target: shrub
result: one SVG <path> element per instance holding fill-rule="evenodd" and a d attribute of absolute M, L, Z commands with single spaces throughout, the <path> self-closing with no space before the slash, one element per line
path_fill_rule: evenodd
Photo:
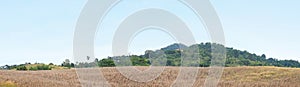
<path fill-rule="evenodd" d="M 32 66 L 28 69 L 30 70 L 34 70 L 32 71 L 39 70 L 50 70 L 54 67 L 50 67 L 49 65 L 41 64 L 40 65 Z"/>
<path fill-rule="evenodd" d="M 29 70 L 32 70 L 35 71 L 39 69 L 36 67 L 30 67 Z"/>
<path fill-rule="evenodd" d="M 53 63 L 49 63 L 49 65 L 55 65 Z"/>
<path fill-rule="evenodd" d="M 24 71 L 28 69 L 24 66 L 19 66 L 15 69 L 19 70 L 23 70 Z"/>
<path fill-rule="evenodd" d="M 51 67 L 49 65 L 41 64 L 43 65 L 38 65 L 37 68 L 39 70 L 51 70 Z"/>

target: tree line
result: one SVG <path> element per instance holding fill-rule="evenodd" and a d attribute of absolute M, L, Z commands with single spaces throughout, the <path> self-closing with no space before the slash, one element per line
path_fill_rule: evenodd
<path fill-rule="evenodd" d="M 211 63 L 212 58 L 211 57 L 221 55 L 216 53 L 212 53 L 213 49 L 218 49 L 214 47 L 222 48 L 224 48 L 226 53 L 226 60 L 219 60 L 221 61 L 225 61 L 225 65 L 226 67 L 247 66 L 267 66 L 288 67 L 300 67 L 300 63 L 298 61 L 294 60 L 279 60 L 275 58 L 266 58 L 266 54 L 258 55 L 247 51 L 243 51 L 224 46 L 219 44 L 213 43 L 204 43 L 196 44 L 189 46 L 188 46 L 181 44 L 176 43 L 163 48 L 154 51 L 152 50 L 147 50 L 144 55 L 132 55 L 120 57 L 118 58 L 130 58 L 131 64 L 131 65 L 136 66 L 147 66 L 151 65 L 151 62 L 149 56 L 157 56 L 155 52 L 163 52 L 165 53 L 164 57 L 167 59 L 166 62 L 166 66 L 181 66 L 181 57 L 186 55 L 190 55 L 191 56 L 195 55 L 200 58 L 199 59 L 198 61 L 190 61 L 191 63 L 189 64 L 194 64 L 198 66 L 199 67 L 209 67 Z M 94 62 L 88 63 L 82 63 L 76 64 L 80 67 L 90 67 L 94 66 L 103 67 L 112 67 L 116 66 L 114 62 L 115 62 L 117 57 L 107 57 L 109 58 L 104 58 L 100 60 L 96 58 Z M 195 50 L 195 48 L 197 49 L 197 53 L 191 51 Z M 190 54 L 193 53 L 195 54 Z"/>
<path fill-rule="evenodd" d="M 275 58 L 266 58 L 266 54 L 259 55 L 245 51 L 243 51 L 227 47 L 224 46 L 219 44 L 213 43 L 204 43 L 196 44 L 189 46 L 182 44 L 175 43 L 164 48 L 162 48 L 158 50 L 152 51 L 154 50 L 148 50 L 142 55 L 119 56 L 103 58 L 100 60 L 96 57 L 93 62 L 81 62 L 71 63 L 69 59 L 67 59 L 60 65 L 54 65 L 53 63 L 47 64 L 34 64 L 37 66 L 32 67 L 28 67 L 29 63 L 22 64 L 18 65 L 14 65 L 8 66 L 10 65 L 1 66 L 0 69 L 5 69 L 28 70 L 50 70 L 55 67 L 64 67 L 69 69 L 74 67 L 78 68 L 95 67 L 114 67 L 116 66 L 115 62 L 119 62 L 118 58 L 119 59 L 122 58 L 126 58 L 131 61 L 120 61 L 125 65 L 120 65 L 122 66 L 126 66 L 130 65 L 137 66 L 149 66 L 151 65 L 151 61 L 150 56 L 153 57 L 162 57 L 166 59 L 167 60 L 161 60 L 165 62 L 165 66 L 181 66 L 182 62 L 180 57 L 187 56 L 195 56 L 200 59 L 196 61 L 192 60 L 185 64 L 191 65 L 195 65 L 195 67 L 209 67 L 211 63 L 212 57 L 215 56 L 222 55 L 217 52 L 213 53 L 214 49 L 220 48 L 224 48 L 226 53 L 227 54 L 222 56 L 226 56 L 226 60 L 220 60 L 219 62 L 225 61 L 225 66 L 227 67 L 244 66 L 266 66 L 289 67 L 295 67 L 299 68 L 300 67 L 300 63 L 298 61 L 294 60 L 279 60 Z M 161 52 L 162 52 L 166 55 L 161 56 Z M 86 59 L 90 59 L 89 55 Z M 219 51 L 223 51 L 221 50 L 216 50 Z"/>
<path fill-rule="evenodd" d="M 15 65 L 17 64 L 13 65 L 5 65 L 0 67 L 1 70 L 17 70 L 24 71 L 31 70 L 29 71 L 44 70 L 51 70 L 55 68 L 62 69 L 67 69 L 74 68 L 75 66 L 75 64 L 70 62 L 70 61 L 71 60 L 67 59 L 60 65 L 56 65 L 52 63 L 47 64 L 41 63 L 35 63 L 33 64 L 29 62 L 27 62 L 23 64 Z"/>

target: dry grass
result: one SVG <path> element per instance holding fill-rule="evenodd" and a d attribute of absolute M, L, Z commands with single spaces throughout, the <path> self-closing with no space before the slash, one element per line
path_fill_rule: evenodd
<path fill-rule="evenodd" d="M 2 81 L 4 82 L 0 82 L 0 87 L 17 87 L 17 86 L 14 82 L 10 81 Z"/>
<path fill-rule="evenodd" d="M 289 68 L 267 67 L 226 67 L 224 71 L 218 87 L 300 87 L 300 69 L 296 68 Z M 71 69 L 72 70 L 62 70 L 40 71 L 0 71 L 0 87 L 16 87 L 14 86 L 21 87 L 80 87 L 80 83 L 77 77 L 75 70 Z M 125 77 L 120 73 L 119 73 L 117 69 L 109 67 L 110 68 L 101 68 L 102 72 L 104 76 L 108 81 L 111 86 L 116 87 L 142 87 L 140 86 L 149 87 L 167 87 L 171 85 L 176 78 L 178 74 L 179 68 L 177 67 L 167 67 L 162 73 L 159 77 L 152 81 L 148 82 L 138 82 L 130 80 Z M 198 74 L 197 79 L 194 85 L 196 87 L 203 86 L 205 79 L 207 76 L 208 68 L 200 68 Z M 137 67 L 141 70 L 145 70 L 149 67 Z M 10 84 L 12 86 L 6 86 Z"/>
<path fill-rule="evenodd" d="M 78 80 L 77 81 L 77 76 L 75 70 L 50 70 L 48 71 L 0 71 L 0 82 L 3 81 L 11 81 L 15 82 L 18 87 L 80 87 L 80 84 Z"/>

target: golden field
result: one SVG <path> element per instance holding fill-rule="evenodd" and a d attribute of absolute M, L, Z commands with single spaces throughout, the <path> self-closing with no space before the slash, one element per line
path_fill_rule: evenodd
<path fill-rule="evenodd" d="M 248 67 L 225 67 L 222 76 L 218 85 L 218 87 L 300 87 L 300 68 L 290 68 L 268 67 Z M 4 70 L 0 70 L 0 87 L 81 87 L 79 80 L 76 73 L 76 69 L 64 69 L 60 70 L 36 71 L 26 71 Z M 125 77 L 120 73 L 119 73 L 117 69 L 113 67 L 107 67 L 105 68 L 99 68 L 102 72 L 104 76 L 109 83 L 113 87 L 167 87 L 171 85 L 175 81 L 179 71 L 179 67 L 168 67 L 162 72 L 160 76 L 153 80 L 148 82 L 138 82 L 130 80 Z M 195 87 L 202 87 L 207 76 L 208 68 L 199 68 L 199 70 L 196 82 L 194 84 Z M 148 67 L 138 67 L 138 69 L 145 69 Z"/>

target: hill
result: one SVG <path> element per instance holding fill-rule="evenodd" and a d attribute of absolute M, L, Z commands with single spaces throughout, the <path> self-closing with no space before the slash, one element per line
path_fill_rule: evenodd
<path fill-rule="evenodd" d="M 266 58 L 266 54 L 259 55 L 245 51 L 238 50 L 233 48 L 225 47 L 223 45 L 212 43 L 199 43 L 201 44 L 196 44 L 189 46 L 188 46 L 181 44 L 173 44 L 161 49 L 153 51 L 154 50 L 147 50 L 144 55 L 133 55 L 127 56 L 131 58 L 132 64 L 132 65 L 137 66 L 144 66 L 151 65 L 150 62 L 149 57 L 150 53 L 156 54 L 154 53 L 157 52 L 162 52 L 162 51 L 166 54 L 167 62 L 166 66 L 180 66 L 181 64 L 181 57 L 184 52 L 182 51 L 184 50 L 195 49 L 196 47 L 199 48 L 199 55 L 200 61 L 195 61 L 202 67 L 207 67 L 210 65 L 212 57 L 212 52 L 211 48 L 213 44 L 215 46 L 224 47 L 226 50 L 226 61 L 225 65 L 226 67 L 245 66 L 267 66 L 288 67 L 300 67 L 300 63 L 298 61 L 294 60 L 279 60 L 275 58 Z M 99 61 L 97 61 L 97 64 L 101 67 L 106 67 L 115 66 L 115 65 L 113 61 L 114 57 L 108 57 L 110 58 L 105 58 Z"/>
<path fill-rule="evenodd" d="M 163 48 L 160 49 L 164 51 L 172 50 L 176 50 L 185 49 L 189 47 L 183 44 L 177 43 L 175 43 L 173 44 Z"/>
<path fill-rule="evenodd" d="M 275 58 L 266 58 L 266 54 L 258 55 L 247 51 L 243 51 L 218 44 L 212 43 L 204 43 L 196 44 L 189 46 L 183 45 L 185 44 L 176 43 L 163 48 L 162 48 L 158 50 L 148 50 L 142 55 L 117 56 L 113 57 L 103 58 L 99 61 L 97 57 L 93 62 L 84 62 L 76 61 L 76 65 L 75 63 L 71 63 L 69 59 L 66 59 L 61 65 L 41 64 L 34 65 L 25 63 L 26 64 L 13 65 L 9 65 L 1 66 L 0 69 L 5 69 L 28 70 L 43 70 L 60 69 L 76 67 L 78 68 L 93 67 L 112 67 L 116 66 L 114 62 L 114 58 L 117 62 L 118 60 L 115 59 L 126 58 L 130 58 L 131 62 L 129 61 L 128 60 L 126 64 L 131 64 L 134 66 L 147 66 L 151 65 L 151 62 L 149 56 L 159 56 L 167 59 L 165 61 L 165 63 L 167 63 L 162 65 L 169 66 L 181 66 L 181 57 L 185 55 L 192 55 L 192 56 L 196 55 L 199 60 L 195 61 L 191 61 L 189 64 L 196 67 L 209 67 L 211 63 L 212 57 L 214 55 L 218 55 L 220 54 L 212 53 L 212 49 L 216 49 L 217 48 L 211 46 L 215 46 L 226 49 L 226 60 L 225 65 L 226 67 L 247 66 L 270 66 L 285 67 L 289 67 L 300 68 L 300 64 L 298 61 L 294 60 L 279 60 Z M 166 55 L 161 56 L 162 52 Z M 194 54 L 196 48 L 197 52 L 195 53 Z M 33 67 L 27 67 L 29 66 L 35 66 Z M 89 59 L 91 58 L 86 58 Z"/>

